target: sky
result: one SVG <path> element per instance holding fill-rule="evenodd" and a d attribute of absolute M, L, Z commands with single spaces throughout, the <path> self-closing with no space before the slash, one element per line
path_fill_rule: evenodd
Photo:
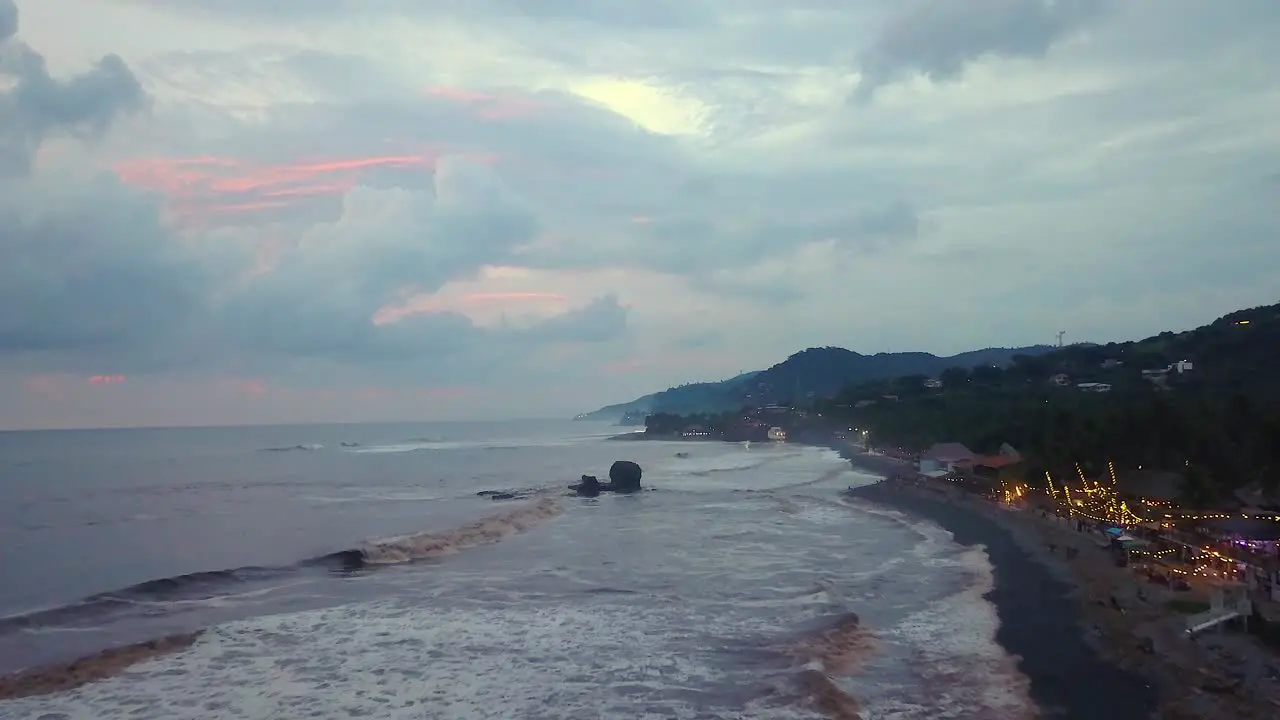
<path fill-rule="evenodd" d="M 669 386 L 764 368 L 805 347 L 835 345 L 862 352 L 927 351 L 938 354 L 1074 340 L 1113 341 L 1198 326 L 1232 310 L 1280 301 L 1280 2 L 1269 0 L 645 0 L 0 0 L 0 428 L 137 426 L 569 416 Z"/>

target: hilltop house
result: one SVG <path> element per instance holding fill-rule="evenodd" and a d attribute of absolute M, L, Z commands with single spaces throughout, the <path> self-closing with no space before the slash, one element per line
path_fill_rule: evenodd
<path fill-rule="evenodd" d="M 1180 360 L 1169 365 L 1163 368 L 1145 369 L 1140 372 L 1143 378 L 1159 385 L 1164 383 L 1171 373 L 1181 375 L 1190 372 L 1194 369 L 1194 365 L 1191 361 L 1185 360 Z"/>

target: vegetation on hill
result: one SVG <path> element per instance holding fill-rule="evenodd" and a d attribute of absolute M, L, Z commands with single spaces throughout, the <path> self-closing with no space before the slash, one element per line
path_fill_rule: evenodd
<path fill-rule="evenodd" d="M 717 382 L 690 383 L 647 395 L 632 401 L 608 406 L 577 416 L 576 420 L 592 420 L 611 421 L 637 425 L 643 424 L 645 415 L 656 412 L 666 412 L 680 414 L 723 411 L 738 406 L 739 388 L 760 372 L 755 371 Z"/>
<path fill-rule="evenodd" d="M 921 375 L 851 386 L 814 408 L 832 422 L 871 429 L 873 444 L 919 450 L 935 442 L 958 441 L 978 452 L 993 452 L 1003 442 L 1011 443 L 1028 458 L 1028 474 L 1033 480 L 1046 470 L 1067 475 L 1078 461 L 1091 473 L 1101 473 L 1110 459 L 1120 467 L 1176 471 L 1184 477 L 1183 491 L 1191 500 L 1210 501 L 1230 490 L 1252 484 L 1274 489 L 1280 479 L 1280 316 L 1280 304 L 1234 312 L 1206 326 L 1182 333 L 1168 332 L 1136 342 L 1072 346 L 1035 357 L 1019 356 L 1006 368 L 986 366 L 942 372 L 942 387 L 926 387 Z M 1089 392 L 1078 387 L 1079 382 L 1110 384 L 1110 392 Z M 1188 371 L 1151 372 L 1180 361 L 1192 362 Z"/>
<path fill-rule="evenodd" d="M 747 373 L 720 382 L 688 384 L 645 396 L 631 402 L 608 406 L 579 416 L 582 420 L 613 420 L 642 424 L 645 415 L 659 413 L 682 415 L 733 411 L 745 406 L 758 406 L 779 403 L 806 403 L 830 397 L 851 384 L 918 373 L 934 376 L 951 367 L 970 367 L 974 365 L 1007 365 L 1018 355 L 1034 356 L 1053 350 L 1048 345 L 1013 349 L 993 348 L 973 351 L 950 357 L 940 357 L 923 352 L 861 354 L 837 347 L 812 348 L 798 352 L 766 370 Z"/>

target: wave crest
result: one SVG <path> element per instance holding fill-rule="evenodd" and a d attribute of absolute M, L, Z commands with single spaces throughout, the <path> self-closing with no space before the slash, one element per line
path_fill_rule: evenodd
<path fill-rule="evenodd" d="M 427 532 L 373 542 L 358 548 L 365 561 L 373 565 L 393 564 L 433 558 L 452 553 L 473 546 L 494 542 L 531 528 L 558 515 L 561 509 L 555 498 L 546 497 L 500 514 L 493 515 L 446 532 Z"/>
<path fill-rule="evenodd" d="M 559 514 L 560 508 L 555 498 L 548 496 L 450 530 L 427 532 L 373 542 L 288 565 L 273 567 L 254 566 L 192 573 L 150 580 L 113 591 L 98 593 L 69 604 L 0 617 L 0 635 L 55 626 L 75 627 L 102 619 L 155 611 L 154 603 L 218 601 L 251 589 L 264 588 L 309 569 L 345 573 L 358 572 L 370 567 L 430 559 L 479 545 L 498 541 L 531 528 Z"/>

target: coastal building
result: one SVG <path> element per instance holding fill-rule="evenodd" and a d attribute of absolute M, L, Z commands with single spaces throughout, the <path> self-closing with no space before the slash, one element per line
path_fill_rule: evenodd
<path fill-rule="evenodd" d="M 1070 383 L 1070 377 L 1063 373 L 1059 373 L 1050 377 L 1050 383 L 1060 387 L 1067 387 Z"/>
<path fill-rule="evenodd" d="M 1101 363 L 1100 367 L 1105 370 L 1110 370 L 1119 368 L 1124 365 L 1123 361 L 1115 358 L 1109 358 Z"/>
<path fill-rule="evenodd" d="M 787 433 L 782 427 L 771 427 L 768 432 L 767 436 L 769 440 L 777 442 L 783 442 L 787 440 Z"/>
<path fill-rule="evenodd" d="M 938 389 L 943 387 L 943 382 L 939 379 L 931 378 L 924 381 L 924 387 L 932 389 Z"/>
<path fill-rule="evenodd" d="M 955 471 L 961 463 L 970 463 L 978 456 L 961 443 L 937 443 L 924 452 L 920 457 L 918 468 L 919 475 L 930 477 L 942 477 Z"/>
<path fill-rule="evenodd" d="M 1280 602 L 1280 516 L 1270 514 L 1248 517 L 1221 517 L 1197 521 L 1197 528 L 1202 535 L 1212 538 L 1230 562 L 1226 563 L 1238 578 L 1246 584 L 1250 590 L 1276 602 Z"/>
<path fill-rule="evenodd" d="M 689 425 L 681 433 L 682 438 L 690 438 L 692 439 L 709 437 L 711 433 L 707 428 L 700 425 Z"/>
<path fill-rule="evenodd" d="M 1083 382 L 1076 385 L 1077 389 L 1083 392 L 1090 392 L 1101 393 L 1110 392 L 1112 389 L 1112 385 L 1107 383 L 1091 382 Z"/>
<path fill-rule="evenodd" d="M 1015 452 L 1011 454 L 979 455 L 970 460 L 957 463 L 956 468 L 974 489 L 982 491 L 995 491 L 1010 487 L 1021 485 L 1023 480 L 1021 456 Z"/>

